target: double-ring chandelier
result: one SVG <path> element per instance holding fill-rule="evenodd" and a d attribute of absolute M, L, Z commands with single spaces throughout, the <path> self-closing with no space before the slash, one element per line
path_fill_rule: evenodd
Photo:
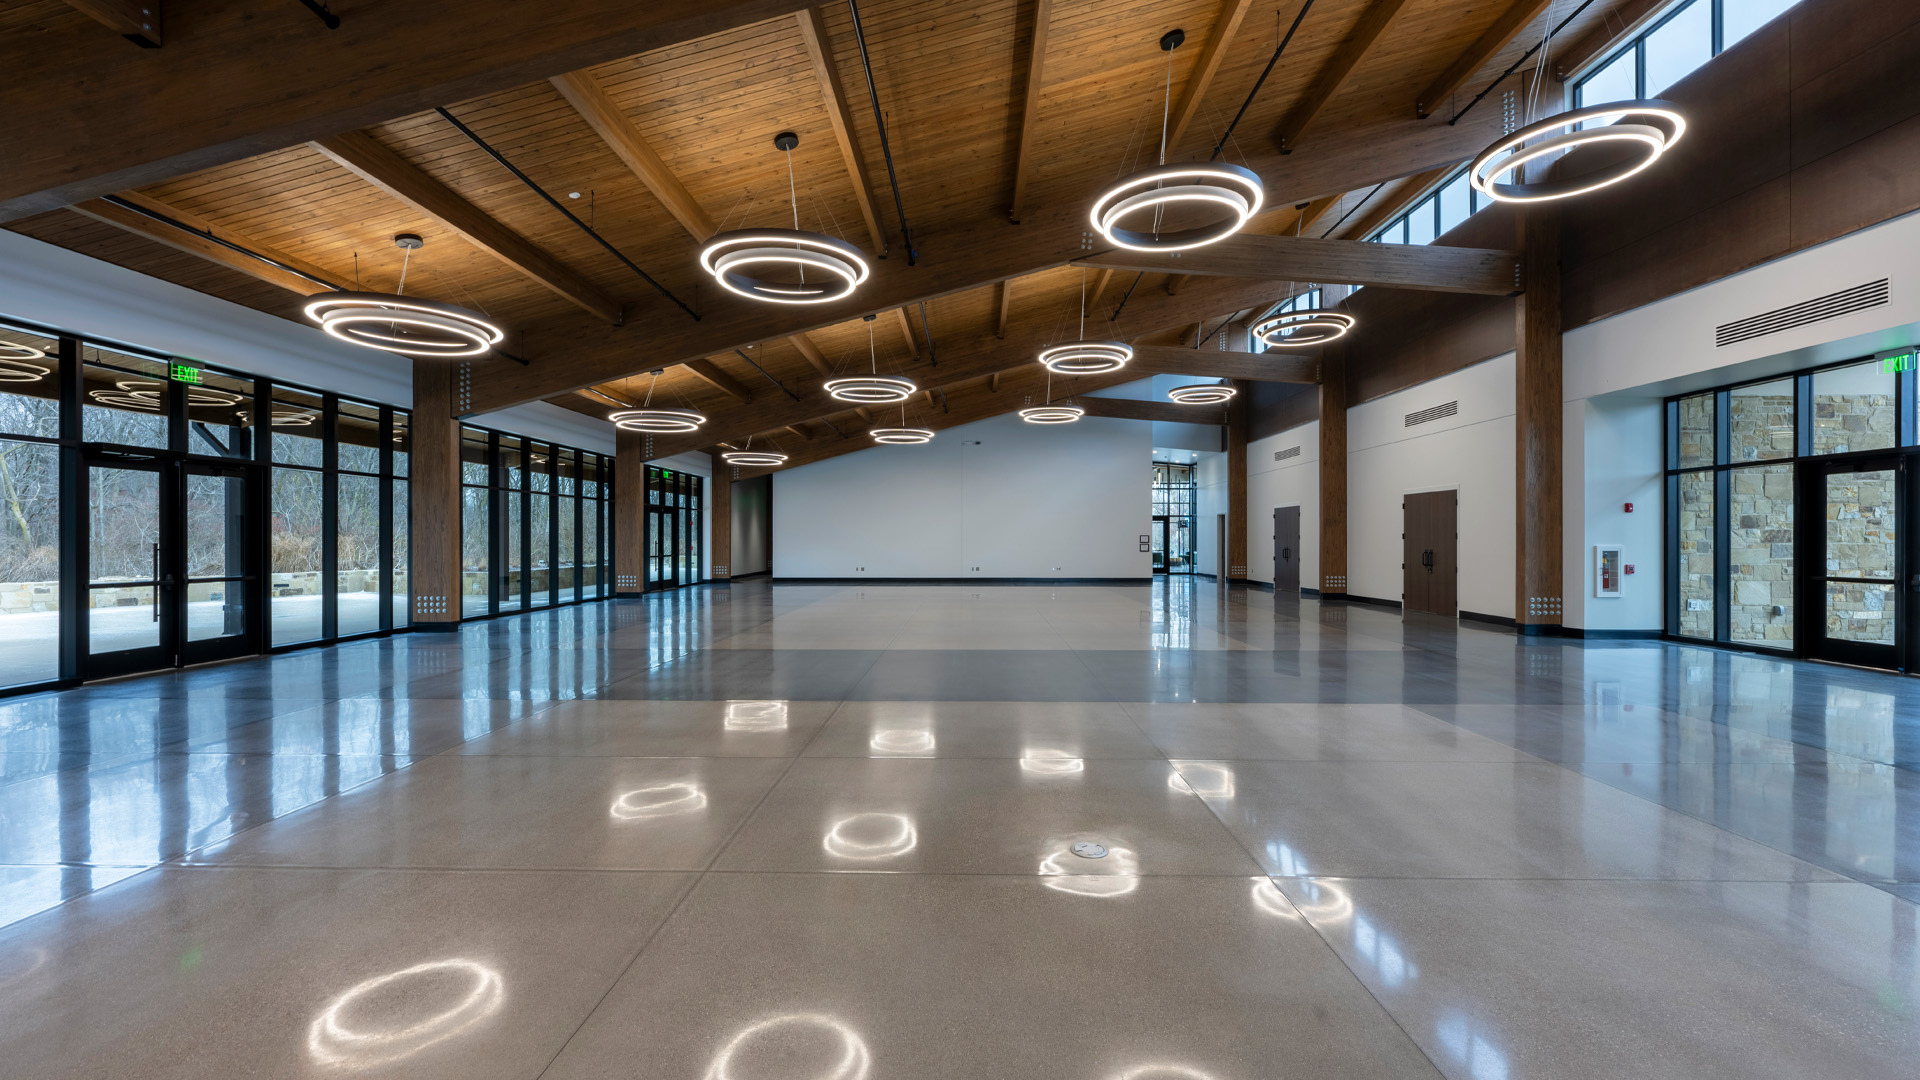
<path fill-rule="evenodd" d="M 1233 386 L 1223 383 L 1216 384 L 1199 384 L 1176 387 L 1168 391 L 1169 400 L 1179 404 L 1208 405 L 1220 404 L 1231 400 L 1237 392 Z"/>
<path fill-rule="evenodd" d="M 1024 422 L 1036 424 L 1063 424 L 1077 421 L 1085 415 L 1085 409 L 1069 403 L 1063 404 L 1056 404 L 1051 401 L 1051 369 L 1049 369 L 1045 402 L 1042 406 L 1023 408 L 1018 414 Z"/>
<path fill-rule="evenodd" d="M 672 434 L 693 432 L 706 422 L 707 416 L 689 409 L 651 408 L 651 399 L 662 370 L 656 369 L 653 373 L 646 396 L 640 408 L 619 410 L 608 415 L 608 420 L 621 429 L 649 434 Z"/>
<path fill-rule="evenodd" d="M 1121 369 L 1133 358 L 1134 352 L 1127 343 L 1112 340 L 1084 341 L 1086 305 L 1086 272 L 1083 267 L 1079 317 L 1079 340 L 1071 343 L 1051 346 L 1042 350 L 1038 356 L 1038 361 L 1051 372 L 1066 375 L 1088 375 L 1109 373 Z"/>
<path fill-rule="evenodd" d="M 1271 348 L 1289 348 L 1323 344 L 1344 336 L 1357 322 L 1352 315 L 1337 310 L 1307 309 L 1282 313 L 1256 323 L 1251 332 L 1254 337 Z"/>
<path fill-rule="evenodd" d="M 1235 234 L 1262 208 L 1265 187 L 1258 175 L 1245 168 L 1215 161 L 1171 164 L 1166 163 L 1173 51 L 1184 41 L 1184 31 L 1175 29 L 1162 36 L 1159 46 L 1168 54 L 1167 77 L 1158 165 L 1126 176 L 1101 193 L 1090 210 L 1091 225 L 1111 244 L 1125 249 L 1156 252 L 1176 252 L 1209 245 Z M 1173 226 L 1168 223 L 1168 213 L 1195 209 L 1224 211 L 1226 216 L 1209 224 Z M 1124 224 L 1130 217 L 1151 213 L 1150 222 L 1137 222 L 1134 228 Z"/>
<path fill-rule="evenodd" d="M 47 358 L 44 350 L 33 346 L 7 341 L 0 341 L 0 382 L 35 382 L 50 373 L 51 367 L 31 362 Z"/>
<path fill-rule="evenodd" d="M 743 229 L 716 233 L 699 253 L 700 265 L 724 288 L 740 296 L 773 303 L 812 304 L 832 302 L 850 296 L 871 274 L 864 254 L 854 245 L 835 237 L 801 230 L 791 153 L 798 143 L 798 134 L 788 131 L 775 135 L 774 146 L 787 154 L 793 228 Z M 789 271 L 786 277 L 768 276 L 777 269 Z"/>
<path fill-rule="evenodd" d="M 908 426 L 907 409 L 904 401 L 901 405 L 901 422 L 899 427 L 877 427 L 869 430 L 869 434 L 875 443 L 886 445 L 912 445 L 929 443 L 935 438 L 935 432 L 929 428 Z"/>
<path fill-rule="evenodd" d="M 394 294 L 342 290 L 318 295 L 305 304 L 305 314 L 330 335 L 344 341 L 397 354 L 418 357 L 456 358 L 483 355 L 504 339 L 504 331 L 484 315 L 457 306 L 403 295 L 410 255 L 425 244 L 417 234 L 403 233 L 394 237 L 394 244 L 405 252 L 398 291 Z"/>
<path fill-rule="evenodd" d="M 749 436 L 745 448 L 723 451 L 721 457 L 725 463 L 738 467 L 776 467 L 784 464 L 788 459 L 788 455 L 775 451 L 754 451 L 751 447 L 753 437 Z"/>
<path fill-rule="evenodd" d="M 870 362 L 870 374 L 836 378 L 825 383 L 824 388 L 834 399 L 860 404 L 889 404 L 907 401 L 918 388 L 912 380 L 901 377 L 879 375 L 877 371 L 877 351 L 873 326 L 876 316 L 868 314 L 865 318 L 869 328 Z"/>
<path fill-rule="evenodd" d="M 1502 138 L 1475 158 L 1469 170 L 1470 185 L 1495 201 L 1522 203 L 1543 202 L 1585 194 L 1623 181 L 1654 165 L 1685 134 L 1685 119 L 1671 103 L 1654 98 L 1601 104 L 1556 115 L 1524 127 Z M 1586 147 L 1611 144 L 1628 150 L 1628 155 L 1591 170 L 1529 182 L 1524 179 L 1524 167 L 1536 160 Z"/>

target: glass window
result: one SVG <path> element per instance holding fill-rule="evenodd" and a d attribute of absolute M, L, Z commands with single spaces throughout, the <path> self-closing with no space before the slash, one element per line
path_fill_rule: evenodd
<path fill-rule="evenodd" d="M 1637 98 L 1637 45 L 1625 49 L 1612 60 L 1577 85 L 1575 107 Z"/>
<path fill-rule="evenodd" d="M 1430 244 L 1435 237 L 1437 199 L 1430 196 L 1418 204 L 1407 216 L 1407 242 L 1416 245 Z"/>
<path fill-rule="evenodd" d="M 489 537 L 491 490 L 481 487 L 467 486 L 462 488 L 462 594 L 461 611 L 463 617 L 489 614 L 489 590 L 490 548 Z"/>
<path fill-rule="evenodd" d="M 59 341 L 26 331 L 0 326 L 0 432 L 56 439 L 59 435 Z"/>
<path fill-rule="evenodd" d="M 504 534 L 502 548 L 505 562 L 501 569 L 499 611 L 517 610 L 521 607 L 523 578 L 526 565 L 522 531 L 524 496 L 518 491 L 502 492 Z"/>
<path fill-rule="evenodd" d="M 320 396 L 286 387 L 274 386 L 271 418 L 273 461 L 279 464 L 299 465 L 317 468 L 323 464 L 323 404 Z"/>
<path fill-rule="evenodd" d="M 187 396 L 188 446 L 190 453 L 240 460 L 253 459 L 254 406 L 253 381 L 203 369 L 198 384 L 180 386 Z"/>
<path fill-rule="evenodd" d="M 271 509 L 271 643 L 275 646 L 318 639 L 322 632 L 323 487 L 324 473 L 304 469 L 276 468 L 272 470 Z"/>
<path fill-rule="evenodd" d="M 1722 50 L 1728 48 L 1793 6 L 1795 0 L 1722 0 Z"/>
<path fill-rule="evenodd" d="M 411 598 L 410 585 L 410 495 L 408 481 L 395 479 L 392 483 L 392 627 L 402 628 L 410 625 Z"/>
<path fill-rule="evenodd" d="M 1812 378 L 1812 453 L 1824 454 L 1888 448 L 1895 445 L 1897 411 L 1895 373 L 1881 371 L 1876 361 L 1816 372 Z"/>
<path fill-rule="evenodd" d="M 341 636 L 373 632 L 380 628 L 380 574 L 381 570 L 380 497 L 381 479 L 342 473 L 337 478 L 336 522 L 337 526 L 336 575 L 337 632 Z"/>
<path fill-rule="evenodd" d="M 1406 224 L 1404 219 L 1398 219 L 1383 229 L 1376 239 L 1380 242 L 1402 244 L 1406 243 Z"/>
<path fill-rule="evenodd" d="M 1897 642 L 1897 612 L 1896 573 L 1898 561 L 1896 514 L 1898 472 L 1883 471 L 1832 474 L 1825 478 L 1827 637 L 1833 640 L 1892 645 Z"/>
<path fill-rule="evenodd" d="M 1695 0 L 1644 37 L 1645 74 L 1645 97 L 1655 97 L 1711 59 L 1714 54 L 1712 36 L 1712 0 Z"/>
<path fill-rule="evenodd" d="M 1795 440 L 1794 403 L 1796 382 L 1791 378 L 1758 385 L 1736 388 L 1730 392 L 1730 458 L 1734 463 L 1789 458 L 1794 457 Z"/>
<path fill-rule="evenodd" d="M 381 469 L 380 410 L 376 407 L 343 400 L 338 402 L 337 437 L 338 468 L 344 471 L 377 474 Z"/>
<path fill-rule="evenodd" d="M 167 409 L 173 385 L 167 380 L 168 367 L 157 360 L 117 353 L 86 344 L 83 348 L 83 437 L 84 441 L 163 449 L 169 446 Z"/>
<path fill-rule="evenodd" d="M 489 449 L 490 437 L 486 431 L 472 428 L 463 428 L 461 452 L 462 468 L 462 482 L 466 484 L 489 485 L 493 482 L 491 477 Z"/>
<path fill-rule="evenodd" d="M 1794 467 L 1789 464 L 1733 469 L 1730 475 L 1730 636 L 1733 641 L 1790 649 L 1793 640 L 1794 556 Z"/>
<path fill-rule="evenodd" d="M 402 410 L 394 410 L 392 414 L 392 472 L 394 476 L 404 477 L 409 475 L 410 443 L 410 415 Z"/>
<path fill-rule="evenodd" d="M 1471 186 L 1466 175 L 1462 173 L 1446 184 L 1440 191 L 1438 199 L 1440 214 L 1440 231 L 1443 235 L 1465 221 L 1473 211 L 1470 198 Z"/>
<path fill-rule="evenodd" d="M 1677 572 L 1680 604 L 1678 635 L 1711 640 L 1715 635 L 1715 472 L 1709 470 L 1679 475 L 1677 518 L 1679 547 Z"/>
<path fill-rule="evenodd" d="M 1679 456 L 1675 467 L 1688 468 L 1715 464 L 1715 394 L 1707 393 L 1684 398 L 1678 403 L 1679 425 Z"/>
<path fill-rule="evenodd" d="M 7 644 L 0 652 L 0 686 L 53 680 L 58 677 L 60 615 L 59 608 L 59 514 L 60 510 L 59 451 L 55 444 L 0 439 L 0 497 L 6 504 L 0 518 L 0 597 L 0 632 Z"/>

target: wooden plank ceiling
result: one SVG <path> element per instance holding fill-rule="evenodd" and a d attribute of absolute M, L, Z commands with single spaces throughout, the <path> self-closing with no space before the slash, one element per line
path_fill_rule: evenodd
<path fill-rule="evenodd" d="M 1298 6 L 1233 0 L 867 0 L 861 22 L 918 266 L 872 325 L 854 301 L 801 333 L 719 290 L 694 263 L 702 229 L 792 224 L 786 158 L 771 142 L 784 129 L 802 136 L 792 155 L 801 227 L 843 237 L 877 256 L 876 226 L 886 247 L 885 272 L 898 276 L 908 255 L 850 14 L 842 3 L 749 23 L 572 73 L 560 72 L 444 107 L 688 306 L 713 318 L 704 359 L 648 342 L 694 340 L 691 319 L 434 111 L 402 116 L 352 134 L 407 173 L 406 184 L 376 183 L 314 144 L 291 145 L 145 186 L 127 196 L 337 282 L 383 292 L 397 289 L 404 262 L 391 237 L 409 231 L 427 240 L 406 266 L 407 292 L 482 310 L 510 328 L 506 348 L 536 363 L 513 377 L 537 395 L 593 416 L 647 396 L 715 414 L 709 440 L 821 437 L 809 455 L 866 444 L 828 434 L 865 429 L 818 393 L 823 374 L 864 369 L 871 361 L 937 389 L 908 408 L 951 418 L 1015 409 L 1039 387 L 1030 351 L 1008 350 L 1000 364 L 986 342 L 1073 337 L 1083 288 L 1094 294 L 1086 336 L 1191 343 L 1193 322 L 1224 319 L 1282 297 L 1290 282 L 1249 292 L 1247 282 L 1067 267 L 1086 201 L 1112 178 L 1155 161 L 1168 85 L 1181 120 L 1168 160 L 1205 160 L 1258 79 Z M 1445 122 L 1566 14 L 1534 0 L 1317 0 L 1223 148 L 1223 158 L 1263 173 L 1271 201 L 1248 232 L 1349 238 L 1384 219 L 1484 141 L 1470 123 L 1450 132 Z M 293 320 L 305 287 L 168 241 L 167 227 L 63 209 L 9 222 L 15 231 Z M 0 1 L 0 53 L 109 30 L 64 3 Z M 1589 51 L 1613 11 L 1645 0 L 1600 0 L 1560 33 Z M 997 269 L 988 246 L 1021 248 L 1028 233 L 1061 251 Z M 577 358 L 568 350 L 619 323 L 619 360 Z M 479 243 L 460 206 L 484 216 L 513 243 Z M 1187 32 L 1171 63 L 1156 41 L 1174 26 Z M 1474 122 L 1497 124 L 1498 96 L 1477 106 Z M 1141 304 L 1142 292 L 1181 293 L 1183 304 Z M 598 92 L 610 104 L 588 119 L 577 102 Z M 169 22 L 169 44 L 192 32 L 190 22 Z M 964 358 L 944 374 L 936 362 L 943 349 Z M 1021 225 L 1008 221 L 1020 185 Z"/>

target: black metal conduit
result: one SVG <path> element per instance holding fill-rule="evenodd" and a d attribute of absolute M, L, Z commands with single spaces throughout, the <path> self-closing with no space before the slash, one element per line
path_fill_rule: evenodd
<path fill-rule="evenodd" d="M 1345 213 L 1322 234 L 1321 238 L 1327 238 L 1384 187 L 1385 180 L 1379 184 Z"/>
<path fill-rule="evenodd" d="M 1109 320 L 1111 322 L 1117 321 L 1124 308 L 1144 276 L 1144 271 L 1137 273 L 1135 281 L 1129 286 L 1120 303 L 1114 310 Z"/>
<path fill-rule="evenodd" d="M 1200 341 L 1194 348 L 1197 350 L 1204 346 L 1216 334 L 1233 320 L 1230 315 L 1204 337 Z"/>
<path fill-rule="evenodd" d="M 929 363 L 933 366 L 937 366 L 937 356 L 934 342 L 929 325 L 924 300 L 917 305 L 927 340 L 929 355 Z"/>
<path fill-rule="evenodd" d="M 887 168 L 910 268 L 916 264 L 917 254 L 905 213 L 881 108 L 878 102 L 869 56 L 857 7 L 857 0 L 847 0 L 866 81 Z"/>
<path fill-rule="evenodd" d="M 734 352 L 764 376 L 791 399 L 796 401 L 800 400 L 797 396 L 776 378 L 766 371 L 741 349 L 735 347 Z"/>
<path fill-rule="evenodd" d="M 696 321 L 700 320 L 700 315 L 627 257 L 593 228 L 579 218 L 473 131 L 443 107 L 436 107 L 435 111 L 513 175 L 630 269 Z"/>
<path fill-rule="evenodd" d="M 1233 120 L 1227 127 L 1211 154 L 1209 160 L 1218 160 L 1227 141 L 1269 76 L 1312 5 L 1314 0 L 1305 0 L 1293 23 L 1273 53 L 1261 75 L 1252 88 Z"/>
<path fill-rule="evenodd" d="M 341 24 L 340 17 L 329 9 L 328 4 L 314 0 L 299 0 L 302 4 L 318 17 L 330 30 L 339 28 Z"/>
<path fill-rule="evenodd" d="M 1594 0 L 1585 0 L 1576 8 L 1539 42 L 1537 42 L 1487 87 L 1447 122 L 1449 126 L 1454 126 L 1468 112 L 1525 63 L 1547 42 L 1551 40 L 1575 18 L 1591 5 Z"/>
<path fill-rule="evenodd" d="M 330 291 L 345 291 L 344 287 L 321 278 L 217 235 L 210 230 L 198 228 L 115 195 L 100 196 L 103 201 L 181 231 L 194 235 L 237 253 L 312 283 Z"/>

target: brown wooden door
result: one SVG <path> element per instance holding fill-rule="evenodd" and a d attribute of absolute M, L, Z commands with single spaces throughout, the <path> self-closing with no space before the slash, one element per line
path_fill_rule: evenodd
<path fill-rule="evenodd" d="M 1276 592 L 1289 591 L 1297 593 L 1300 587 L 1300 508 L 1296 506 L 1274 508 L 1273 514 L 1274 584 Z"/>
<path fill-rule="evenodd" d="M 1406 610 L 1453 616 L 1457 614 L 1457 492 L 1450 490 L 1409 494 L 1403 498 L 1403 605 Z"/>

